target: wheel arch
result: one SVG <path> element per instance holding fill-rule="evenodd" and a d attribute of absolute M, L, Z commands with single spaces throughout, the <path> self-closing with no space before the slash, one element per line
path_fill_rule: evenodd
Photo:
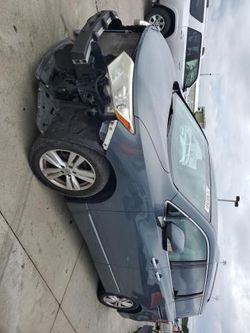
<path fill-rule="evenodd" d="M 108 182 L 102 191 L 90 197 L 83 197 L 79 199 L 83 201 L 87 203 L 97 203 L 105 201 L 112 196 L 115 191 L 117 182 L 117 178 L 114 169 L 112 165 L 106 156 L 106 152 L 103 148 L 99 133 L 102 121 L 98 118 L 88 117 L 78 112 L 73 113 L 69 115 L 65 110 L 62 110 L 61 114 L 56 118 L 54 120 L 47 130 L 42 136 L 45 138 L 52 138 L 59 139 L 64 138 L 67 142 L 72 144 L 79 145 L 92 150 L 104 157 L 105 157 L 110 167 L 110 176 Z M 79 198 L 74 198 L 77 200 Z M 76 120 L 73 119 L 76 117 Z"/>
<path fill-rule="evenodd" d="M 80 199 L 83 201 L 87 203 L 98 203 L 103 202 L 107 200 L 112 196 L 115 191 L 117 183 L 117 177 L 115 171 L 111 162 L 106 157 L 106 151 L 103 149 L 102 144 L 99 138 L 99 135 L 93 136 L 94 137 L 86 138 L 82 139 L 80 145 L 95 151 L 96 152 L 106 158 L 106 160 L 108 163 L 110 167 L 110 176 L 108 181 L 102 191 L 90 197 L 82 198 Z M 73 144 L 78 144 L 79 146 L 79 136 L 72 137 L 72 134 L 69 142 Z"/>

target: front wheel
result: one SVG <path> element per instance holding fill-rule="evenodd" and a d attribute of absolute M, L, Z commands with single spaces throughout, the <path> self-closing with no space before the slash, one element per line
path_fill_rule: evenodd
<path fill-rule="evenodd" d="M 171 25 L 171 18 L 167 10 L 163 8 L 159 7 L 154 7 L 151 11 L 150 13 L 145 16 L 145 20 L 149 22 L 152 25 L 156 27 L 157 27 L 164 37 L 167 37 L 170 31 Z"/>
<path fill-rule="evenodd" d="M 67 196 L 80 197 L 89 197 L 94 195 L 101 191 L 104 188 L 108 181 L 110 173 L 110 167 L 105 157 L 99 154 L 95 151 L 81 145 L 68 142 L 62 138 L 57 139 L 40 136 L 34 143 L 30 151 L 29 159 L 30 165 L 32 170 L 39 180 L 43 182 L 47 186 Z"/>

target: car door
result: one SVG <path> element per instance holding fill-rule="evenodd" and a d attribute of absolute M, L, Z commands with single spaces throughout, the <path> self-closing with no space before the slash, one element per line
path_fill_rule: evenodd
<path fill-rule="evenodd" d="M 171 277 L 170 265 L 168 255 L 168 253 L 163 249 L 162 232 L 163 234 L 162 221 L 163 216 L 157 216 L 153 215 L 149 230 L 146 229 L 145 226 L 140 230 L 141 236 L 143 240 L 143 244 L 147 247 L 147 251 L 148 261 L 150 263 L 149 270 L 151 278 L 150 280 L 153 282 L 153 288 L 151 288 L 151 293 L 148 298 L 150 302 L 149 307 L 158 307 L 160 314 L 160 319 L 165 320 L 173 320 L 175 317 L 175 313 L 174 296 Z"/>
<path fill-rule="evenodd" d="M 119 288 L 119 292 L 134 299 L 152 312 L 159 313 L 159 306 L 169 302 L 173 308 L 173 296 L 169 284 L 170 274 L 166 273 L 168 264 L 166 252 L 162 248 L 162 230 L 153 212 L 140 211 L 136 212 L 106 211 L 94 210 L 90 212 L 92 221 L 94 223 L 96 231 L 101 242 L 113 274 Z M 103 272 L 106 265 L 106 259 L 99 256 L 93 258 L 99 272 Z M 168 313 L 168 319 L 174 317 L 172 308 Z M 117 292 L 117 290 L 106 290 L 109 292 Z M 158 317 L 154 319 L 161 319 L 160 315 Z"/>
<path fill-rule="evenodd" d="M 173 224 L 177 229 L 175 231 L 175 238 L 179 231 L 180 233 L 177 239 L 171 239 L 170 233 L 167 234 L 167 246 L 170 262 L 172 280 L 175 299 L 177 317 L 185 317 L 199 314 L 201 308 L 206 279 L 207 278 L 208 268 L 209 244 L 205 234 L 196 223 L 189 218 L 174 205 L 168 202 L 166 208 L 166 215 L 165 220 L 167 225 Z M 179 236 L 183 234 L 183 238 Z"/>

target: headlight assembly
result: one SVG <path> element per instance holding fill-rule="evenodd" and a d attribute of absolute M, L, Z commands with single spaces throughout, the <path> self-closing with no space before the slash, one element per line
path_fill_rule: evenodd
<path fill-rule="evenodd" d="M 135 132 L 134 123 L 132 94 L 133 82 L 133 77 L 134 63 L 132 59 L 128 56 L 126 52 L 122 52 L 113 62 L 109 64 L 108 69 L 109 81 L 110 79 L 111 93 L 112 101 L 117 119 L 122 123 L 129 132 L 133 134 Z"/>

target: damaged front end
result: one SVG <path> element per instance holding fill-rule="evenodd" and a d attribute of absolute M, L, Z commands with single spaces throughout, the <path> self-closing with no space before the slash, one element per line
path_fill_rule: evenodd
<path fill-rule="evenodd" d="M 65 39 L 50 49 L 43 57 L 36 71 L 36 77 L 39 82 L 38 93 L 38 109 L 36 123 L 40 132 L 44 134 L 63 109 L 72 112 L 78 111 L 83 112 L 86 116 L 101 119 L 103 124 L 101 138 L 104 142 L 108 129 L 114 125 L 114 121 L 119 120 L 132 134 L 134 130 L 131 113 L 132 105 L 132 90 L 133 60 L 136 48 L 145 26 L 123 26 L 114 11 L 102 11 L 91 17 L 81 31 L 76 34 L 75 40 Z M 120 72 L 124 73 L 119 78 Z M 111 74 L 113 79 L 109 78 Z"/>

